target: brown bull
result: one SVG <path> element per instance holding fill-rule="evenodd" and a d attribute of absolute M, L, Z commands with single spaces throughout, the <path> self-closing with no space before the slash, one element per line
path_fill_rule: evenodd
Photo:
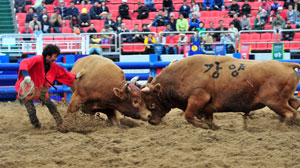
<path fill-rule="evenodd" d="M 147 109 L 143 100 L 141 97 L 141 92 L 134 84 L 126 82 L 124 72 L 116 65 L 110 60 L 101 56 L 95 55 L 91 55 L 80 59 L 76 62 L 71 72 L 77 73 L 84 69 L 84 73 L 82 77 L 78 80 L 76 80 L 71 88 L 73 93 L 70 104 L 67 111 L 67 117 L 72 118 L 71 114 L 79 110 L 80 106 L 83 112 L 91 114 L 95 114 L 97 112 L 102 112 L 106 114 L 108 118 L 114 125 L 118 125 L 119 121 L 116 115 L 116 110 L 127 116 L 137 119 L 147 120 L 151 117 L 151 113 Z"/>
<path fill-rule="evenodd" d="M 143 87 L 142 92 L 142 96 L 148 108 L 152 113 L 152 118 L 148 122 L 152 124 L 159 124 L 163 116 L 170 111 L 171 108 L 179 108 L 185 111 L 184 116 L 187 121 L 197 127 L 208 128 L 206 127 L 214 128 L 213 117 L 213 112 L 245 112 L 247 115 L 250 111 L 262 108 L 266 106 L 273 110 L 285 120 L 289 121 L 295 117 L 297 113 L 296 111 L 300 105 L 300 100 L 293 96 L 299 82 L 298 73 L 292 68 L 300 68 L 300 65 L 295 63 L 282 63 L 275 61 L 262 61 L 240 60 L 231 57 L 223 56 L 193 56 L 181 60 L 167 67 L 157 76 L 153 80 L 149 78 L 147 83 Z"/>

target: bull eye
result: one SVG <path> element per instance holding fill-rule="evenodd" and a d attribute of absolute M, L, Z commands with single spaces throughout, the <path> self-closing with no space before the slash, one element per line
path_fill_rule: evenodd
<path fill-rule="evenodd" d="M 155 103 L 153 103 L 150 105 L 150 109 L 154 109 L 155 107 Z"/>
<path fill-rule="evenodd" d="M 138 100 L 134 99 L 136 100 L 133 100 L 133 104 L 136 105 L 139 103 Z"/>

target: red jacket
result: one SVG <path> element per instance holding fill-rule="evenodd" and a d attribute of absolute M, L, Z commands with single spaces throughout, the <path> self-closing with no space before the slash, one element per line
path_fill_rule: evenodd
<path fill-rule="evenodd" d="M 25 28 L 24 28 L 19 32 L 22 34 L 33 34 L 34 33 L 32 29 L 30 28 L 29 27 L 27 32 Z"/>
<path fill-rule="evenodd" d="M 38 55 L 33 57 L 25 59 L 20 62 L 19 73 L 18 79 L 15 85 L 15 88 L 17 92 L 19 92 L 20 84 L 24 78 L 22 74 L 21 75 L 21 70 L 27 70 L 35 86 L 35 96 L 31 99 L 36 100 L 38 100 L 40 93 L 41 89 L 44 85 L 47 90 L 51 88 L 51 86 L 49 82 L 53 83 L 55 79 L 56 80 L 60 82 L 69 86 L 73 86 L 72 85 L 75 79 L 76 74 L 69 72 L 65 69 L 62 67 L 58 66 L 55 62 L 50 65 L 50 68 L 46 75 L 45 74 L 44 64 L 44 60 L 42 55 Z M 46 99 L 49 97 L 47 92 Z M 45 76 L 48 80 L 47 82 L 45 78 Z"/>

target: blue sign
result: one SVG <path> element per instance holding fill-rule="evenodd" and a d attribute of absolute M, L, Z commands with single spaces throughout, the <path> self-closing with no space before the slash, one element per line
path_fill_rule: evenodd
<path fill-rule="evenodd" d="M 226 45 L 224 44 L 215 44 L 214 51 L 215 55 L 221 55 L 225 56 L 226 54 Z"/>

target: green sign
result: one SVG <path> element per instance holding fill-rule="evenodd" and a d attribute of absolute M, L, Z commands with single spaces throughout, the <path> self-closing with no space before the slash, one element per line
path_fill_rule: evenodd
<path fill-rule="evenodd" d="M 272 51 L 272 55 L 273 59 L 283 59 L 284 49 L 284 45 L 281 43 L 274 43 L 273 46 Z"/>

